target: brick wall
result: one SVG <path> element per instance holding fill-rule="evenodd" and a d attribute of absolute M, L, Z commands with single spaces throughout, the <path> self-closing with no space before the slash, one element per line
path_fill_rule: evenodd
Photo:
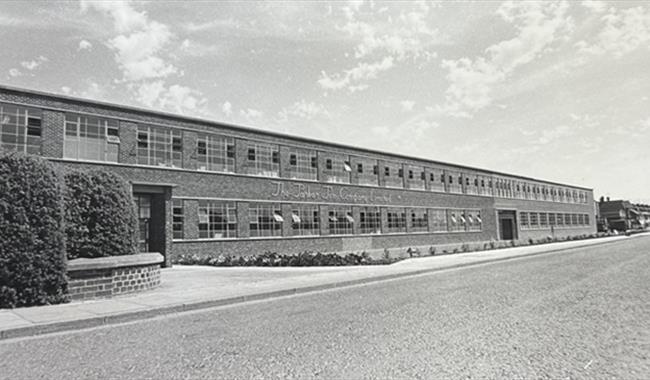
<path fill-rule="evenodd" d="M 117 295 L 147 290 L 156 287 L 160 284 L 160 273 L 163 256 L 157 253 L 146 253 L 137 255 L 108 257 L 91 259 L 76 259 L 68 261 L 68 275 L 69 279 L 68 288 L 72 300 L 85 300 L 101 298 L 107 298 Z"/>

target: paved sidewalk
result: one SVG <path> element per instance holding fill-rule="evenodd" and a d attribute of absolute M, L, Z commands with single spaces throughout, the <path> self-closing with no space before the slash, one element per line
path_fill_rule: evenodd
<path fill-rule="evenodd" d="M 0 339 L 35 335 L 52 332 L 77 329 L 146 318 L 166 314 L 283 296 L 313 291 L 373 282 L 460 267 L 576 248 L 650 235 L 645 233 L 628 237 L 620 236 L 484 251 L 407 259 L 391 265 L 336 267 L 237 267 L 227 268 L 196 266 L 176 266 L 162 271 L 162 282 L 160 287 L 143 293 L 115 297 L 111 299 L 70 303 L 68 304 L 0 310 Z"/>

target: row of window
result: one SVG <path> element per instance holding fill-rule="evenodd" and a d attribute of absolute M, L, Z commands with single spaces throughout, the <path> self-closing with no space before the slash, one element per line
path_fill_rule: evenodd
<path fill-rule="evenodd" d="M 319 176 L 319 159 L 316 150 L 290 148 L 287 168 L 287 178 L 339 183 L 350 183 L 354 175 L 360 185 L 379 186 L 380 174 L 385 187 L 416 189 L 520 199 L 539 200 L 568 203 L 587 203 L 587 192 L 495 176 L 462 173 L 458 171 L 413 165 L 404 165 L 394 162 L 386 162 L 380 167 L 378 161 L 368 158 L 356 157 L 352 160 L 346 155 L 322 152 L 324 164 Z M 119 120 L 65 113 L 64 158 L 83 160 L 118 162 L 120 145 Z M 183 131 L 140 123 L 137 127 L 137 145 L 134 152 L 138 164 L 181 168 L 188 165 L 183 160 Z M 0 143 L 4 149 L 34 154 L 41 154 L 41 111 L 37 109 L 0 104 Z M 205 171 L 235 173 L 235 138 L 205 133 L 199 133 L 191 157 L 197 161 L 197 169 Z M 245 142 L 246 155 L 243 174 L 279 177 L 281 164 L 279 145 L 255 142 Z"/>
<path fill-rule="evenodd" d="M 520 212 L 520 226 L 522 230 L 531 229 L 543 229 L 553 227 L 573 227 L 590 226 L 590 219 L 588 214 L 566 213 L 529 212 L 528 212 Z"/>
<path fill-rule="evenodd" d="M 209 238 L 214 239 L 239 237 L 239 223 L 248 224 L 250 237 L 283 236 L 283 224 L 287 223 L 291 224 L 291 236 L 299 236 L 320 235 L 322 228 L 321 209 L 320 205 L 302 204 L 292 204 L 290 215 L 283 215 L 281 204 L 271 203 L 250 203 L 244 220 L 240 220 L 236 202 L 200 200 L 198 204 L 198 224 L 199 238 Z M 355 233 L 355 223 L 358 223 L 358 234 L 374 234 L 407 232 L 407 222 L 410 218 L 408 232 L 449 232 L 482 231 L 482 222 L 480 210 L 386 208 L 387 222 L 382 224 L 380 207 L 358 206 L 358 220 L 355 219 L 352 206 L 327 206 L 327 226 L 330 235 L 350 235 Z M 182 200 L 174 199 L 173 204 L 173 239 L 184 239 L 185 208 Z"/>

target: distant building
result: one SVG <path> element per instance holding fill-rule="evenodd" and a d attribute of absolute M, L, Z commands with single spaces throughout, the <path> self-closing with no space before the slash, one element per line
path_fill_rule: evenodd
<path fill-rule="evenodd" d="M 283 253 L 379 250 L 388 248 L 428 246 L 499 240 L 521 240 L 589 234 L 596 231 L 593 191 L 588 188 L 317 140 L 177 115 L 23 89 L 0 87 L 0 153 L 14 151 L 42 156 L 63 167 L 110 170 L 129 180 L 138 206 L 141 250 L 161 252 L 169 262 L 173 254 L 244 255 L 273 251 Z M 422 143 L 439 150 L 452 148 L 427 141 Z"/>
<path fill-rule="evenodd" d="M 609 228 L 621 231 L 650 227 L 650 205 L 642 204 L 635 204 L 625 200 L 612 200 L 601 198 L 598 204 L 598 212 L 599 216 L 607 221 Z"/>

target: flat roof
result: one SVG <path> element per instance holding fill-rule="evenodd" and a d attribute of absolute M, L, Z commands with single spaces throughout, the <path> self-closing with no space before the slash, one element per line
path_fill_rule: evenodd
<path fill-rule="evenodd" d="M 570 187 L 593 191 L 593 189 L 582 186 L 572 185 L 513 174 L 505 173 L 492 170 L 445 162 L 419 157 L 393 153 L 351 145 L 330 142 L 313 138 L 306 137 L 271 131 L 261 129 L 250 126 L 246 126 L 205 119 L 199 117 L 180 115 L 162 111 L 103 101 L 85 99 L 62 94 L 48 92 L 37 90 L 15 87 L 3 84 L 0 84 L 0 90 L 29 94 L 53 98 L 64 101 L 70 101 L 92 105 L 99 105 L 104 107 L 140 113 L 147 115 L 169 118 L 190 122 L 205 124 L 217 127 L 223 127 L 235 130 L 269 136 L 282 138 L 345 149 L 353 150 L 380 155 L 386 155 L 407 160 L 428 162 L 434 164 L 449 166 L 461 169 L 466 169 L 483 172 L 487 174 L 492 174 L 533 181 L 554 185 Z M 46 106 L 40 106 L 46 108 Z"/>

